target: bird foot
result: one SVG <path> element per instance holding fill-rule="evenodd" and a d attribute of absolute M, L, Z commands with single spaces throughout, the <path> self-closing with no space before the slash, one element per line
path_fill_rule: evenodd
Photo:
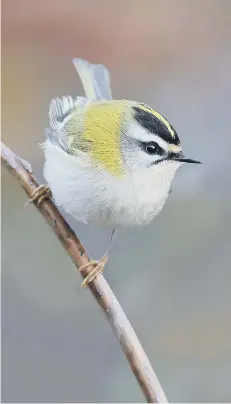
<path fill-rule="evenodd" d="M 32 194 L 30 199 L 29 200 L 26 205 L 36 202 L 38 207 L 45 199 L 50 199 L 48 198 L 52 197 L 52 193 L 48 185 L 41 185 L 35 189 Z"/>
<path fill-rule="evenodd" d="M 90 266 L 94 267 L 92 270 L 85 278 L 82 282 L 81 285 L 82 288 L 85 287 L 94 280 L 97 276 L 99 274 L 102 272 L 103 272 L 105 266 L 108 258 L 107 254 L 105 254 L 99 261 L 93 260 L 92 260 L 86 264 L 81 266 L 79 269 L 80 272 Z"/>

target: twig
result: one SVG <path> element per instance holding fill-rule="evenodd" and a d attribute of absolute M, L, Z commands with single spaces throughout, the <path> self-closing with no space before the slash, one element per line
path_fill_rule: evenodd
<path fill-rule="evenodd" d="M 98 303 L 104 312 L 116 335 L 125 354 L 135 376 L 146 398 L 147 402 L 154 403 L 167 402 L 165 395 L 146 355 L 130 323 L 126 317 L 119 303 L 102 274 L 100 274 L 88 286 Z M 90 261 L 83 246 L 73 231 L 64 219 L 54 204 L 51 200 L 46 200 L 39 205 L 35 205 L 51 227 L 72 259 L 77 268 Z M 22 163 L 22 160 L 17 156 L 7 147 L 2 142 L 1 147 L 1 159 L 4 165 L 18 181 L 28 196 L 30 197 L 33 192 L 39 185 L 32 173 L 28 171 Z M 85 270 L 81 271 L 82 276 L 86 277 L 91 270 L 88 266 Z"/>

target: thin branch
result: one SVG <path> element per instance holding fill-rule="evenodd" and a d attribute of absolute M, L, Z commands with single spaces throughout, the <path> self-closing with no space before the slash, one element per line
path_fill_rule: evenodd
<path fill-rule="evenodd" d="M 124 313 L 119 303 L 102 274 L 99 274 L 97 278 L 88 285 L 97 302 L 101 307 L 118 339 L 134 374 L 146 398 L 147 402 L 153 403 L 168 402 L 153 369 L 130 323 Z M 77 268 L 89 262 L 89 259 L 83 246 L 73 231 L 64 219 L 54 204 L 51 200 L 46 200 L 39 205 L 35 205 L 42 215 L 43 215 L 66 250 Z M 28 196 L 31 197 L 32 193 L 39 185 L 32 173 L 28 171 L 22 163 L 22 160 L 17 156 L 7 147 L 2 142 L 1 147 L 1 159 L 3 164 L 17 180 Z M 81 271 L 81 275 L 85 278 L 91 270 L 88 266 L 85 270 Z"/>

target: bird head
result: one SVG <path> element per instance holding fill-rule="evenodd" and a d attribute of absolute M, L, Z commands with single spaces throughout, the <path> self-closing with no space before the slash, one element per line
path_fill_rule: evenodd
<path fill-rule="evenodd" d="M 122 137 L 122 150 L 126 164 L 134 169 L 137 168 L 152 168 L 152 167 L 160 169 L 170 165 L 173 169 L 177 169 L 182 163 L 190 163 L 199 164 L 200 161 L 184 156 L 179 138 L 175 130 L 169 122 L 160 114 L 145 104 L 137 104 L 132 106 L 132 119 L 130 119 L 127 128 Z"/>

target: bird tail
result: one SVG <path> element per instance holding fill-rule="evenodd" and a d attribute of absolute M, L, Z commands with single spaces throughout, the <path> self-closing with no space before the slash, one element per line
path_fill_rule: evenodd
<path fill-rule="evenodd" d="M 104 65 L 100 64 L 92 64 L 85 60 L 78 58 L 73 59 L 73 63 L 81 79 L 86 96 L 90 99 L 106 99 L 111 100 L 112 98 L 110 83 L 110 75 L 108 69 Z"/>

